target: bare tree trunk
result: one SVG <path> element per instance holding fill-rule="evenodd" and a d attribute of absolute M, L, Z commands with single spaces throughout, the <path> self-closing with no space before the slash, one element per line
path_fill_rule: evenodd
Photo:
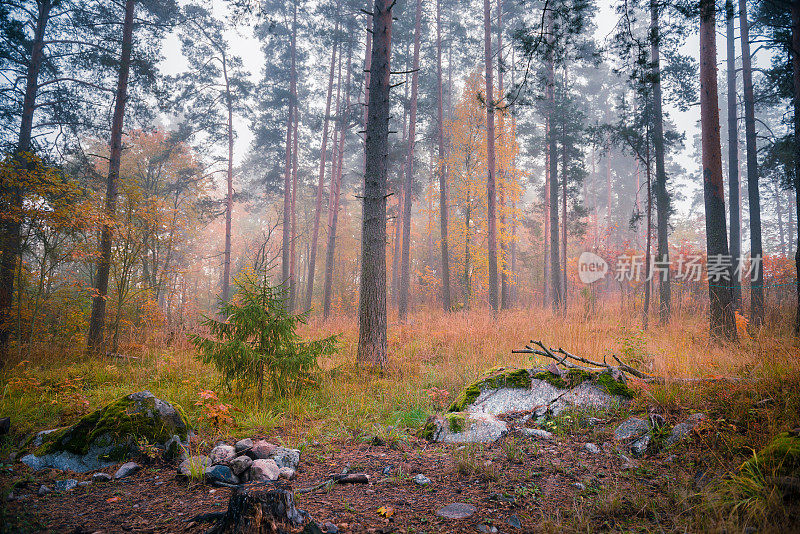
<path fill-rule="evenodd" d="M 296 86 L 295 69 L 292 67 L 290 75 L 290 90 L 285 153 L 284 192 L 283 207 L 282 240 L 282 274 L 281 283 L 285 284 L 286 296 L 290 299 L 290 252 L 291 230 L 291 214 L 292 208 L 291 203 L 292 187 L 291 183 L 292 169 L 292 157 L 294 116 L 297 112 L 296 99 Z M 295 57 L 296 35 L 296 18 L 293 24 L 290 51 L 291 57 Z"/>
<path fill-rule="evenodd" d="M 562 178 L 561 183 L 562 187 L 561 210 L 561 265 L 563 280 L 563 289 L 562 298 L 564 310 L 566 309 L 568 296 L 567 265 L 567 208 L 568 168 L 566 138 L 566 124 L 562 121 L 562 141 L 561 145 L 562 151 Z M 566 85 L 564 90 L 566 91 Z"/>
<path fill-rule="evenodd" d="M 735 63 L 736 59 L 735 48 L 734 9 L 732 0 L 726 0 L 725 8 L 726 12 L 727 76 L 728 154 L 730 218 L 730 250 L 733 266 L 738 267 L 741 261 L 741 216 L 739 207 L 740 201 L 738 138 L 736 71 Z M 733 289 L 733 302 L 735 308 L 741 308 L 741 283 L 737 280 L 732 281 Z"/>
<path fill-rule="evenodd" d="M 710 264 L 712 258 L 729 258 L 726 227 L 724 189 L 722 171 L 717 82 L 715 19 L 715 11 L 714 0 L 700 0 L 700 75 L 702 158 L 706 230 L 707 252 Z M 731 269 L 727 267 L 727 280 L 724 276 L 716 279 L 709 275 L 710 319 L 710 333 L 712 338 L 736 339 L 736 328 L 733 313 L 731 283 Z"/>
<path fill-rule="evenodd" d="M 110 141 L 110 149 L 109 170 L 107 182 L 106 202 L 104 207 L 100 246 L 100 255 L 95 278 L 95 295 L 92 301 L 92 309 L 88 334 L 88 354 L 99 354 L 103 346 L 103 336 L 112 248 L 112 228 L 115 215 L 122 146 L 122 136 L 125 106 L 127 99 L 129 70 L 131 61 L 135 4 L 135 0 L 126 0 L 121 52 Z"/>
<path fill-rule="evenodd" d="M 228 162 L 227 173 L 226 215 L 224 260 L 224 264 L 222 284 L 222 299 L 225 303 L 229 300 L 230 292 L 231 234 L 233 199 L 233 134 L 232 117 L 233 113 L 232 108 L 232 99 L 230 89 L 230 84 L 228 79 L 226 55 L 223 50 L 222 57 L 223 74 L 225 83 L 225 90 L 227 113 Z"/>
<path fill-rule="evenodd" d="M 361 273 L 359 303 L 359 341 L 357 358 L 359 363 L 384 368 L 387 362 L 386 260 L 385 256 L 386 230 L 386 193 L 389 120 L 390 62 L 392 15 L 392 5 L 386 0 L 375 0 L 372 16 L 373 20 L 368 113 L 365 148 L 365 181 L 363 205 Z"/>
<path fill-rule="evenodd" d="M 487 139 L 487 165 L 488 169 L 487 186 L 487 198 L 488 202 L 487 219 L 489 275 L 489 299 L 492 309 L 497 311 L 499 307 L 498 296 L 497 240 L 496 215 L 495 166 L 495 103 L 493 95 L 493 76 L 491 30 L 491 13 L 490 0 L 484 0 L 484 58 L 487 119 L 486 135 Z"/>
<path fill-rule="evenodd" d="M 335 29 L 335 39 L 330 63 L 328 87 L 323 129 L 320 157 L 319 175 L 315 208 L 314 222 L 311 239 L 311 245 L 309 253 L 309 264 L 305 308 L 310 311 L 312 302 L 319 228 L 322 209 L 322 199 L 324 192 L 324 179 L 328 132 L 335 66 L 336 62 L 337 48 L 339 44 L 339 19 L 337 18 Z M 341 0 L 337 4 L 337 13 L 341 8 Z"/>
<path fill-rule="evenodd" d="M 646 138 L 646 169 L 647 191 L 646 241 L 645 268 L 645 291 L 643 311 L 643 329 L 647 331 L 649 324 L 649 314 L 651 295 L 651 279 L 650 281 L 651 266 L 650 257 L 651 259 L 652 223 L 652 200 L 651 177 L 650 142 L 649 134 Z"/>
<path fill-rule="evenodd" d="M 550 183 L 551 179 L 550 170 L 550 161 L 551 157 L 549 140 L 550 136 L 550 119 L 548 115 L 545 120 L 545 175 L 544 194 L 543 213 L 544 223 L 543 246 L 544 259 L 543 266 L 543 305 L 545 308 L 550 300 L 549 284 L 550 272 L 549 266 L 550 264 L 550 251 L 549 247 L 550 239 Z"/>
<path fill-rule="evenodd" d="M 796 290 L 797 296 L 795 328 L 794 329 L 795 336 L 800 336 L 800 4 L 796 1 L 791 3 L 791 14 L 792 28 L 791 32 L 792 42 L 793 101 L 794 121 L 794 185 L 795 197 L 794 202 L 795 210 L 795 219 L 798 232 L 797 239 L 797 245 L 795 249 L 795 261 L 797 286 Z"/>
<path fill-rule="evenodd" d="M 781 203 L 781 193 L 779 185 L 776 182 L 774 185 L 775 195 L 776 211 L 778 226 L 779 239 L 781 254 L 782 256 L 787 257 L 786 239 L 785 236 L 783 218 L 783 209 Z"/>
<path fill-rule="evenodd" d="M 669 265 L 669 247 L 668 240 L 670 201 L 666 186 L 665 153 L 662 102 L 662 93 L 660 81 L 660 46 L 659 23 L 659 9 L 657 0 L 650 0 L 651 20 L 651 58 L 653 74 L 653 141 L 655 156 L 656 171 L 655 182 L 657 233 L 657 254 L 656 261 L 661 265 Z M 659 281 L 659 322 L 663 324 L 669 321 L 671 312 L 671 289 L 669 275 L 669 270 L 664 270 Z"/>
<path fill-rule="evenodd" d="M 2 249 L 0 261 L 0 370 L 4 367 L 7 360 L 11 329 L 11 309 L 13 305 L 14 281 L 21 245 L 21 222 L 20 218 L 23 205 L 23 192 L 18 186 L 7 192 L 10 202 L 3 202 L 2 208 L 8 220 L 3 220 L 1 241 Z M 20 130 L 16 150 L 18 160 L 17 167 L 22 168 L 29 164 L 26 154 L 31 150 L 33 119 L 39 87 L 38 78 L 44 58 L 44 39 L 47 26 L 49 22 L 52 5 L 52 0 L 44 0 L 37 3 L 38 10 L 33 39 L 31 43 L 31 53 L 25 78 L 25 92 L 23 100 Z"/>
<path fill-rule="evenodd" d="M 352 57 L 352 42 L 348 40 L 347 70 L 345 90 L 345 104 L 341 114 L 339 110 L 338 97 L 337 95 L 337 116 L 339 135 L 338 141 L 339 145 L 337 152 L 338 162 L 336 166 L 336 172 L 332 173 L 331 192 L 332 200 L 329 204 L 328 241 L 326 251 L 326 261 L 323 300 L 324 319 L 329 318 L 332 293 L 332 283 L 334 268 L 334 258 L 337 230 L 340 192 L 343 172 L 343 160 L 345 141 L 345 135 L 348 129 L 347 117 L 349 116 Z"/>
<path fill-rule="evenodd" d="M 405 199 L 405 182 L 407 158 L 402 158 L 399 175 L 399 186 L 397 189 L 397 210 L 394 219 L 394 233 L 392 263 L 391 296 L 391 301 L 392 307 L 397 305 L 399 297 L 402 248 L 402 235 L 403 207 Z M 408 133 L 407 128 L 408 122 L 409 106 L 405 104 L 409 101 L 409 93 L 408 72 L 410 68 L 408 61 L 410 44 L 407 41 L 405 53 L 406 60 L 405 67 L 405 79 L 403 85 L 404 89 L 403 108 L 402 141 L 401 145 L 405 146 L 408 139 Z"/>
<path fill-rule="evenodd" d="M 290 263 L 290 268 L 289 285 L 290 291 L 289 310 L 293 312 L 297 306 L 297 270 L 296 266 L 297 262 L 296 252 L 297 238 L 297 215 L 296 208 L 298 181 L 298 149 L 299 109 L 296 108 L 294 118 L 295 120 L 293 128 L 293 153 L 292 176 L 291 213 Z"/>
<path fill-rule="evenodd" d="M 747 17 L 747 0 L 739 0 L 739 10 L 742 56 L 742 69 L 745 109 L 745 132 L 747 159 L 747 173 L 750 228 L 750 252 L 753 265 L 751 276 L 751 321 L 755 324 L 761 324 L 763 320 L 763 261 L 762 236 L 758 166 L 755 124 L 754 101 L 749 35 L 749 23 Z"/>
<path fill-rule="evenodd" d="M 561 274 L 561 268 L 559 258 L 559 232 L 558 207 L 557 137 L 553 123 L 553 118 L 555 111 L 555 82 L 554 61 L 552 47 L 554 46 L 552 34 L 553 26 L 552 14 L 548 11 L 547 15 L 548 21 L 548 49 L 546 62 L 547 76 L 547 92 L 549 121 L 548 136 L 549 168 L 549 190 L 550 262 L 552 301 L 553 310 L 556 311 L 563 306 Z"/>
<path fill-rule="evenodd" d="M 407 161 L 406 166 L 406 175 L 404 184 L 403 221 L 403 235 L 401 259 L 401 275 L 398 308 L 400 322 L 406 322 L 408 313 L 408 304 L 410 280 L 410 239 L 411 221 L 412 187 L 414 168 L 414 154 L 416 125 L 420 43 L 421 0 L 416 0 L 416 7 L 413 66 L 409 126 Z"/>
<path fill-rule="evenodd" d="M 439 197 L 440 215 L 439 219 L 440 231 L 440 237 L 442 288 L 442 301 L 443 309 L 447 312 L 451 311 L 452 307 L 451 295 L 448 232 L 447 175 L 445 165 L 444 124 L 443 107 L 442 70 L 441 25 L 441 11 L 440 0 L 436 0 L 436 43 L 437 65 L 437 107 L 438 129 L 437 135 L 438 153 L 437 175 L 439 182 Z"/>
<path fill-rule="evenodd" d="M 498 181 L 500 192 L 500 224 L 501 228 L 500 251 L 500 309 L 509 309 L 509 292 L 507 272 L 508 253 L 507 249 L 506 240 L 502 236 L 507 232 L 506 223 L 506 180 L 504 168 L 498 168 L 497 172 L 499 177 Z M 502 0 L 497 0 L 497 61 L 498 83 L 498 103 L 504 99 L 503 71 L 502 58 Z M 500 122 L 501 128 L 501 137 L 504 132 L 504 118 L 501 114 Z"/>

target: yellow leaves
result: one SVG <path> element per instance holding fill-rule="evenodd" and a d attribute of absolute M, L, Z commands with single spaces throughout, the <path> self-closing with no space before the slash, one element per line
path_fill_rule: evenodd
<path fill-rule="evenodd" d="M 389 519 L 395 514 L 395 511 L 393 507 L 389 506 L 382 506 L 376 510 L 379 516 Z"/>

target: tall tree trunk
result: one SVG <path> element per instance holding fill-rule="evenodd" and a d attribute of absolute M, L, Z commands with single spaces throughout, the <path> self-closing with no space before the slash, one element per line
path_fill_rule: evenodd
<path fill-rule="evenodd" d="M 796 336 L 800 336 L 800 3 L 794 0 L 791 4 L 791 15 L 792 27 L 791 31 L 792 45 L 793 100 L 794 122 L 794 179 L 795 203 L 795 219 L 798 232 L 795 253 L 797 306 L 794 332 Z"/>
<path fill-rule="evenodd" d="M 405 182 L 407 159 L 402 157 L 398 179 L 399 185 L 397 189 L 397 210 L 394 219 L 394 232 L 392 262 L 391 297 L 391 301 L 392 307 L 396 306 L 398 302 L 400 287 L 400 280 L 402 248 L 402 235 L 403 207 L 405 199 Z M 401 145 L 406 146 L 408 138 L 408 132 L 407 128 L 408 124 L 409 106 L 405 104 L 409 101 L 409 93 L 408 72 L 410 69 L 409 63 L 410 51 L 409 52 L 410 45 L 407 41 L 405 53 L 406 60 L 405 67 L 405 79 L 403 83 L 404 91 L 403 106 L 402 140 Z"/>
<path fill-rule="evenodd" d="M 507 245 L 507 240 L 502 237 L 507 233 L 506 224 L 506 182 L 505 169 L 500 166 L 497 170 L 500 193 L 500 199 L 499 203 L 501 236 L 500 243 L 500 309 L 509 309 L 509 291 L 507 269 L 508 256 Z M 497 0 L 497 62 L 498 84 L 498 102 L 502 102 L 504 98 L 503 70 L 502 59 L 502 33 L 503 29 L 502 20 L 502 0 Z M 504 114 L 499 117 L 501 144 L 504 131 Z"/>
<path fill-rule="evenodd" d="M 669 265 L 669 248 L 668 239 L 670 204 L 666 183 L 664 135 L 662 103 L 662 93 L 660 81 L 660 46 L 659 23 L 659 9 L 657 0 L 650 0 L 651 21 L 650 30 L 651 57 L 653 74 L 653 140 L 656 169 L 655 184 L 657 231 L 657 251 L 656 262 L 660 265 Z M 664 270 L 659 281 L 659 320 L 662 324 L 669 321 L 671 312 L 671 288 L 669 276 L 669 270 Z"/>
<path fill-rule="evenodd" d="M 227 64 L 225 52 L 222 56 L 223 73 L 225 85 L 225 92 L 227 112 L 227 132 L 228 150 L 227 185 L 225 222 L 226 220 L 225 233 L 224 264 L 222 284 L 222 299 L 225 303 L 229 300 L 230 290 L 231 238 L 232 213 L 233 203 L 233 144 L 234 142 L 232 120 L 233 113 L 232 108 L 232 99 L 227 71 Z"/>
<path fill-rule="evenodd" d="M 294 104 L 292 144 L 292 177 L 290 201 L 290 228 L 289 251 L 289 273 L 288 277 L 289 289 L 289 312 L 294 311 L 296 304 L 296 205 L 298 158 L 298 138 L 299 110 L 296 84 L 297 80 L 296 59 L 297 25 L 297 2 L 295 1 L 294 6 L 291 48 L 291 100 Z"/>
<path fill-rule="evenodd" d="M 309 255 L 309 265 L 305 308 L 310 311 L 312 303 L 318 238 L 322 206 L 322 199 L 324 192 L 324 179 L 328 132 L 334 76 L 338 43 L 339 19 L 337 18 L 335 29 L 335 38 L 331 58 L 326 105 L 323 126 L 317 194 L 315 206 L 314 225 L 313 225 Z M 337 4 L 337 12 L 340 8 L 341 0 Z"/>
<path fill-rule="evenodd" d="M 562 187 L 561 210 L 561 265 L 563 281 L 563 291 L 562 295 L 563 305 L 566 310 L 568 294 L 567 277 L 567 206 L 568 168 L 566 138 L 566 120 L 562 124 L 562 141 L 561 145 L 562 153 L 562 178 L 561 183 Z M 566 84 L 564 90 L 566 92 Z"/>
<path fill-rule="evenodd" d="M 363 121 L 364 139 L 366 143 L 366 133 L 368 122 L 368 111 L 370 95 L 369 91 L 371 80 L 371 69 L 372 53 L 373 39 L 371 33 L 371 29 L 374 23 L 372 14 L 367 14 L 367 27 L 365 48 L 364 71 L 364 91 L 363 114 Z M 366 171 L 366 149 L 362 161 L 364 174 Z"/>
<path fill-rule="evenodd" d="M 290 265 L 289 286 L 290 290 L 289 309 L 292 312 L 297 308 L 297 257 L 296 253 L 297 237 L 297 212 L 296 207 L 298 184 L 298 164 L 299 110 L 297 107 L 294 114 L 293 139 L 292 189 L 291 200 L 291 227 L 290 250 Z"/>
<path fill-rule="evenodd" d="M 7 360 L 11 329 L 11 309 L 13 305 L 14 281 L 21 245 L 21 213 L 23 205 L 23 192 L 21 188 L 15 187 L 7 192 L 10 202 L 4 203 L 2 207 L 5 214 L 2 226 L 0 261 L 0 370 L 4 367 Z M 44 39 L 47 26 L 49 22 L 52 5 L 52 0 L 37 1 L 38 11 L 25 81 L 25 92 L 23 100 L 20 130 L 16 150 L 18 160 L 16 164 L 17 168 L 25 168 L 30 164 L 27 155 L 31 150 L 33 118 L 39 86 L 38 79 L 44 57 Z"/>
<path fill-rule="evenodd" d="M 297 110 L 295 69 L 291 68 L 290 73 L 289 105 L 287 125 L 285 156 L 284 188 L 282 234 L 282 273 L 281 282 L 284 286 L 287 298 L 290 298 L 290 257 L 291 223 L 292 167 L 293 127 Z M 293 24 L 290 45 L 290 56 L 295 58 L 296 34 L 296 18 Z"/>
<path fill-rule="evenodd" d="M 715 19 L 715 11 L 714 0 L 700 0 L 700 56 L 701 136 L 704 198 L 706 222 L 707 255 L 710 265 L 714 257 L 720 259 L 729 258 L 725 212 L 724 186 L 722 172 L 717 82 Z M 709 275 L 710 319 L 710 333 L 712 338 L 736 339 L 736 328 L 733 313 L 731 282 L 731 269 L 727 267 L 727 279 L 723 276 L 716 279 Z"/>
<path fill-rule="evenodd" d="M 740 203 L 739 195 L 740 191 L 739 179 L 738 128 L 737 112 L 735 35 L 734 22 L 735 14 L 732 0 L 726 0 L 725 8 L 726 12 L 726 33 L 727 55 L 726 61 L 727 71 L 727 100 L 729 191 L 730 213 L 730 250 L 733 267 L 738 267 L 741 261 L 741 216 L 739 207 Z M 734 308 L 740 308 L 742 295 L 740 281 L 732 280 Z"/>
<path fill-rule="evenodd" d="M 489 299 L 492 309 L 497 311 L 499 307 L 498 296 L 497 240 L 496 215 L 495 164 L 495 102 L 493 96 L 493 72 L 491 34 L 491 11 L 490 0 L 484 0 L 484 55 L 485 77 L 485 102 L 487 113 L 486 137 L 487 141 L 487 166 L 488 170 L 487 185 L 487 199 L 488 203 L 487 218 L 487 230 L 489 273 Z"/>
<path fill-rule="evenodd" d="M 553 311 L 557 311 L 563 306 L 561 274 L 561 268 L 559 259 L 558 176 L 557 138 L 553 120 L 555 113 L 555 79 L 553 51 L 554 44 L 552 35 L 553 25 L 552 14 L 549 10 L 547 14 L 548 22 L 548 49 L 546 61 L 547 79 L 548 118 L 549 122 L 548 134 L 549 170 L 549 189 L 550 263 L 552 302 Z"/>
<path fill-rule="evenodd" d="M 781 203 L 781 191 L 779 185 L 776 183 L 774 184 L 775 194 L 776 211 L 778 226 L 778 230 L 781 255 L 787 257 L 786 239 L 785 236 L 783 218 L 783 209 Z"/>
<path fill-rule="evenodd" d="M 440 215 L 439 219 L 440 231 L 440 237 L 442 288 L 442 299 L 443 309 L 448 313 L 452 308 L 451 295 L 448 232 L 447 178 L 445 164 L 444 126 L 443 107 L 442 71 L 441 22 L 441 11 L 440 0 L 436 0 L 436 43 L 437 65 L 437 106 L 438 130 L 437 135 L 438 153 L 437 174 L 439 182 L 439 197 Z"/>
<path fill-rule="evenodd" d="M 649 324 L 649 315 L 651 295 L 651 278 L 650 274 L 651 264 L 650 260 L 651 256 L 652 226 L 652 203 L 651 170 L 650 145 L 649 135 L 646 138 L 646 169 L 647 191 L 646 238 L 645 270 L 645 292 L 643 310 L 643 329 L 647 331 Z"/>
<path fill-rule="evenodd" d="M 365 148 L 366 163 L 363 206 L 361 270 L 359 304 L 359 341 L 357 358 L 359 363 L 384 368 L 387 362 L 386 260 L 386 194 L 389 120 L 390 106 L 390 62 L 392 15 L 392 5 L 386 0 L 375 0 L 372 16 L 373 21 L 368 113 Z"/>
<path fill-rule="evenodd" d="M 406 322 L 408 313 L 408 304 L 410 280 L 410 245 L 412 186 L 414 170 L 414 154 L 416 125 L 420 43 L 421 0 L 416 0 L 413 66 L 409 123 L 408 147 L 403 199 L 403 234 L 401 260 L 401 275 L 398 308 L 400 322 Z"/>
<path fill-rule="evenodd" d="M 751 272 L 751 321 L 755 324 L 761 324 L 763 320 L 763 262 L 762 237 L 757 146 L 755 123 L 754 100 L 749 35 L 749 23 L 747 17 L 747 0 L 739 0 L 739 10 L 742 56 L 742 69 L 745 110 L 745 130 L 747 165 L 747 181 L 749 208 L 751 261 L 753 265 Z"/>
<path fill-rule="evenodd" d="M 550 149 L 550 120 L 549 116 L 545 118 L 545 175 L 544 194 L 543 213 L 544 223 L 543 246 L 544 259 L 543 266 L 543 306 L 547 306 L 548 302 L 552 302 L 549 289 L 550 275 L 550 250 L 549 246 L 550 242 L 550 208 L 551 204 L 550 197 L 550 183 L 551 179 L 550 168 L 550 160 L 551 156 Z"/>
<path fill-rule="evenodd" d="M 104 209 L 100 246 L 100 255 L 95 278 L 95 295 L 92 302 L 92 309 L 88 334 L 88 351 L 91 355 L 100 353 L 103 345 L 103 337 L 112 247 L 112 226 L 116 211 L 122 144 L 123 123 L 128 89 L 128 79 L 131 60 L 135 4 L 135 0 L 126 0 L 121 52 L 110 141 L 110 154 L 106 198 Z"/>
<path fill-rule="evenodd" d="M 332 295 L 332 283 L 334 268 L 334 258 L 337 230 L 340 192 L 342 179 L 345 136 L 348 129 L 347 117 L 349 116 L 352 57 L 352 42 L 348 40 L 347 70 L 344 99 L 345 103 L 341 113 L 339 111 L 339 99 L 337 95 L 337 117 L 339 136 L 338 141 L 339 145 L 337 152 L 338 161 L 336 167 L 336 172 L 332 172 L 331 191 L 332 200 L 329 204 L 328 241 L 326 249 L 326 260 L 323 302 L 324 319 L 329 318 Z"/>

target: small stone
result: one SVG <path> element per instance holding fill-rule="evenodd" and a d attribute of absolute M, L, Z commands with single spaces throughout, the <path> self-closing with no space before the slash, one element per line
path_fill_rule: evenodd
<path fill-rule="evenodd" d="M 471 505 L 463 503 L 451 503 L 438 510 L 436 514 L 441 517 L 449 519 L 465 519 L 471 517 L 476 512 L 476 508 Z"/>
<path fill-rule="evenodd" d="M 322 526 L 322 530 L 328 534 L 337 534 L 339 531 L 338 527 L 330 521 L 325 521 Z"/>
<path fill-rule="evenodd" d="M 671 433 L 664 442 L 665 447 L 670 447 L 673 445 L 689 436 L 689 435 L 699 423 L 708 418 L 704 413 L 697 413 L 688 417 L 685 421 L 674 426 Z"/>
<path fill-rule="evenodd" d="M 250 468 L 253 462 L 253 460 L 249 456 L 243 455 L 230 460 L 229 466 L 235 475 L 239 476 Z"/>
<path fill-rule="evenodd" d="M 376 493 L 377 492 L 373 489 L 366 489 L 365 492 L 365 494 L 372 495 Z"/>
<path fill-rule="evenodd" d="M 554 440 L 554 435 L 550 432 L 541 429 L 521 428 L 522 433 L 530 437 L 543 440 Z"/>
<path fill-rule="evenodd" d="M 178 467 L 177 474 L 179 476 L 188 477 L 193 475 L 191 474 L 199 475 L 203 473 L 206 467 L 210 466 L 211 462 L 208 456 L 194 456 L 183 461 Z"/>
<path fill-rule="evenodd" d="M 103 472 L 97 472 L 92 475 L 92 481 L 96 483 L 108 482 L 112 480 L 112 476 L 110 474 Z"/>
<path fill-rule="evenodd" d="M 252 446 L 249 451 L 247 451 L 248 456 L 249 456 L 255 460 L 261 459 L 265 459 L 269 458 L 272 453 L 278 448 L 277 446 L 264 440 L 257 440 Z"/>
<path fill-rule="evenodd" d="M 290 449 L 282 447 L 275 448 L 270 456 L 279 467 L 287 467 L 295 469 L 299 466 L 300 458 L 300 451 L 296 449 Z"/>
<path fill-rule="evenodd" d="M 600 425 L 605 423 L 606 422 L 602 419 L 597 418 L 593 417 L 589 417 L 587 421 L 587 425 L 590 426 L 595 426 Z"/>
<path fill-rule="evenodd" d="M 54 482 L 54 489 L 57 491 L 69 491 L 73 489 L 78 486 L 78 481 L 74 479 L 65 479 L 67 480 L 62 480 Z"/>
<path fill-rule="evenodd" d="M 205 469 L 204 474 L 207 480 L 213 483 L 217 483 L 220 482 L 226 484 L 237 485 L 239 484 L 239 480 L 228 466 L 217 464 L 219 465 L 214 465 Z"/>
<path fill-rule="evenodd" d="M 261 482 L 269 480 L 277 480 L 280 475 L 280 469 L 274 460 L 270 459 L 258 459 L 253 461 L 252 465 L 249 471 L 251 481 L 257 482 Z"/>
<path fill-rule="evenodd" d="M 646 451 L 650 441 L 650 434 L 646 434 L 640 438 L 630 445 L 630 451 L 632 455 L 636 458 L 643 456 Z"/>
<path fill-rule="evenodd" d="M 512 514 L 507 518 L 506 522 L 511 526 L 517 529 L 522 529 L 522 525 L 520 520 L 518 516 L 516 514 Z"/>
<path fill-rule="evenodd" d="M 413 481 L 417 484 L 422 486 L 426 485 L 431 484 L 431 480 L 426 476 L 420 473 L 421 474 L 417 474 L 413 477 Z"/>
<path fill-rule="evenodd" d="M 571 485 L 582 491 L 586 489 L 586 485 L 580 482 L 576 482 Z"/>
<path fill-rule="evenodd" d="M 82 481 L 78 483 L 78 486 L 82 487 L 86 487 L 92 484 L 92 482 L 90 481 Z"/>
<path fill-rule="evenodd" d="M 40 497 L 45 495 L 51 493 L 52 491 L 49 487 L 45 485 L 41 485 L 38 491 L 38 494 Z"/>
<path fill-rule="evenodd" d="M 497 528 L 495 526 L 482 523 L 479 523 L 475 525 L 475 527 L 478 532 L 487 533 L 495 533 L 499 532 Z"/>
<path fill-rule="evenodd" d="M 118 469 L 114 475 L 114 479 L 120 479 L 131 475 L 138 471 L 141 467 L 140 465 L 134 462 L 127 462 Z"/>
<path fill-rule="evenodd" d="M 287 467 L 281 467 L 279 471 L 279 478 L 289 480 L 293 480 L 296 475 L 296 471 L 294 469 Z"/>
<path fill-rule="evenodd" d="M 251 438 L 245 438 L 236 442 L 234 447 L 236 454 L 241 454 L 249 450 L 253 447 L 254 443 Z"/>
<path fill-rule="evenodd" d="M 620 423 L 614 432 L 614 438 L 618 441 L 622 441 L 635 440 L 648 433 L 650 429 L 648 421 L 636 417 L 632 417 Z"/>
<path fill-rule="evenodd" d="M 219 445 L 213 448 L 209 454 L 209 456 L 212 465 L 227 465 L 236 455 L 235 449 L 233 446 L 222 444 L 224 445 Z"/>
<path fill-rule="evenodd" d="M 601 450 L 596 444 L 592 443 L 586 443 L 583 448 L 588 452 L 592 454 L 600 454 Z"/>

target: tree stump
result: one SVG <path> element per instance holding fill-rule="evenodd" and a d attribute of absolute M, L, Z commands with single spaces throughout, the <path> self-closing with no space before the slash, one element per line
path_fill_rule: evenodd
<path fill-rule="evenodd" d="M 302 517 L 295 505 L 293 492 L 290 486 L 271 482 L 262 482 L 243 485 L 235 488 L 231 495 L 227 511 L 208 534 L 277 534 L 284 531 L 279 526 L 296 525 L 302 523 Z"/>

